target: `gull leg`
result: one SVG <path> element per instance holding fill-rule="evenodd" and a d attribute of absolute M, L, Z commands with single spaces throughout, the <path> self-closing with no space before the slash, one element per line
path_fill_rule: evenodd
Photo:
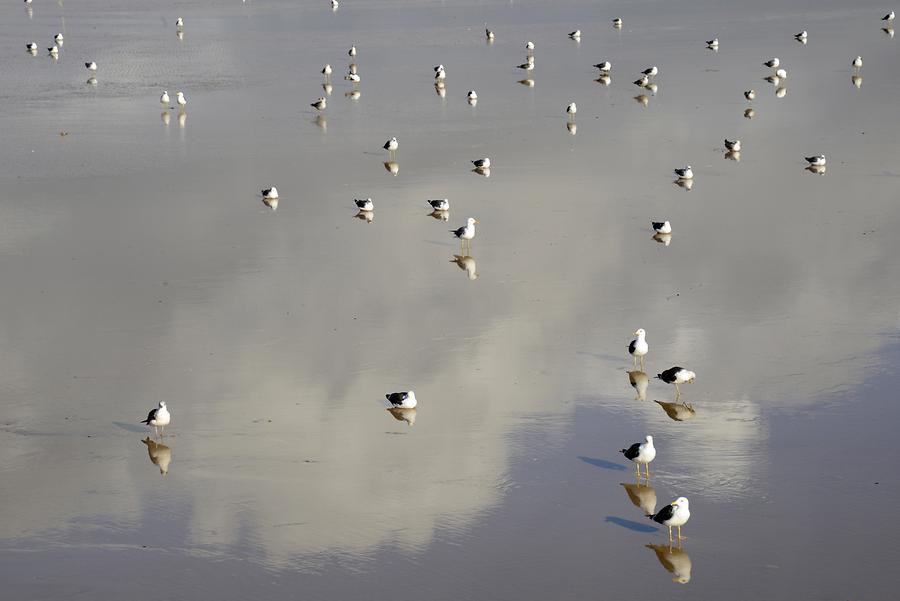
<path fill-rule="evenodd" d="M 672 528 L 670 525 L 668 528 L 669 540 L 669 544 L 671 545 L 673 539 L 672 534 Z"/>
<path fill-rule="evenodd" d="M 647 464 L 645 464 L 646 474 L 646 478 L 649 482 L 650 477 L 649 464 L 648 462 Z"/>
<path fill-rule="evenodd" d="M 641 355 L 640 360 L 641 371 L 644 371 L 644 357 L 642 356 Z"/>
<path fill-rule="evenodd" d="M 639 464 L 635 462 L 636 472 L 636 477 L 640 482 L 640 474 L 641 474 L 640 470 L 640 466 Z"/>
<path fill-rule="evenodd" d="M 676 391 L 676 402 L 680 397 L 680 390 L 678 385 L 677 382 L 673 385 L 675 385 Z"/>

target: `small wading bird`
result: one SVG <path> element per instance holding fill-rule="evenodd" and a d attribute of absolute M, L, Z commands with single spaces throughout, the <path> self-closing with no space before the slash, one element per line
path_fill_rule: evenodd
<path fill-rule="evenodd" d="M 677 535 L 679 543 L 682 539 L 681 528 L 690 519 L 689 500 L 684 497 L 680 497 L 663 508 L 656 514 L 648 517 L 654 521 L 667 527 L 669 532 L 669 541 L 672 542 L 672 527 L 677 528 Z"/>
<path fill-rule="evenodd" d="M 652 436 L 648 435 L 643 443 L 634 443 L 628 448 L 620 451 L 625 457 L 635 463 L 637 478 L 641 477 L 640 465 L 644 464 L 646 472 L 646 477 L 649 481 L 650 476 L 649 469 L 649 464 L 656 458 L 656 449 L 655 449 Z"/>
<path fill-rule="evenodd" d="M 171 418 L 170 414 L 164 401 L 160 401 L 157 408 L 152 409 L 148 414 L 147 418 L 140 423 L 143 423 L 153 427 L 158 436 L 170 422 Z"/>

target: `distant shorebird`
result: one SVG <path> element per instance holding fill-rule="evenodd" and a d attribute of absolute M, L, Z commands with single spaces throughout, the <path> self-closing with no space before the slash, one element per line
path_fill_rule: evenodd
<path fill-rule="evenodd" d="M 90 61 L 92 62 L 88 62 L 84 63 L 85 66 L 89 71 L 96 72 L 98 68 L 96 62 Z"/>
<path fill-rule="evenodd" d="M 643 370 L 644 362 L 644 357 L 649 351 L 649 346 L 645 338 L 646 334 L 644 329 L 640 328 L 633 333 L 637 338 L 631 341 L 628 347 L 628 352 L 633 356 L 633 363 L 636 367 L 639 359 L 642 371 Z"/>
<path fill-rule="evenodd" d="M 719 45 L 719 41 L 718 38 L 714 38 L 714 39 L 706 41 L 706 44 L 709 49 L 718 49 Z"/>
<path fill-rule="evenodd" d="M 427 201 L 434 211 L 449 211 L 450 207 L 449 200 L 445 198 L 441 199 L 431 199 Z"/>
<path fill-rule="evenodd" d="M 176 102 L 179 106 L 179 107 L 183 109 L 186 106 L 187 102 L 183 92 L 177 91 L 176 92 Z"/>
<path fill-rule="evenodd" d="M 804 30 L 794 35 L 794 37 L 796 40 L 805 42 L 807 40 L 808 36 L 808 32 Z"/>
<path fill-rule="evenodd" d="M 321 72 L 325 77 L 326 81 L 330 79 L 330 77 L 333 72 L 332 66 L 330 64 L 326 64 L 321 71 Z"/>
<path fill-rule="evenodd" d="M 577 112 L 577 106 L 575 102 L 571 102 L 566 108 L 566 112 L 569 116 L 570 118 L 574 118 L 574 117 Z"/>
<path fill-rule="evenodd" d="M 775 68 L 779 67 L 780 63 L 780 62 L 779 58 L 775 57 L 763 63 L 764 66 L 771 68 Z"/>
<path fill-rule="evenodd" d="M 672 541 L 672 528 L 676 526 L 677 530 L 678 541 L 682 541 L 681 528 L 690 519 L 689 500 L 684 497 L 680 497 L 663 508 L 655 516 L 648 516 L 650 519 L 667 527 L 669 531 L 669 540 Z"/>
<path fill-rule="evenodd" d="M 744 96 L 747 100 L 751 101 L 755 99 L 756 95 L 755 90 L 751 89 L 744 92 Z"/>
<path fill-rule="evenodd" d="M 361 80 L 360 76 L 356 73 L 351 73 L 346 74 L 344 78 L 344 79 L 353 83 L 354 84 L 358 84 Z"/>
<path fill-rule="evenodd" d="M 164 429 L 164 427 L 170 423 L 171 416 L 164 401 L 160 401 L 157 408 L 152 409 L 148 414 L 147 418 L 141 422 L 154 428 L 158 436 Z"/>
<path fill-rule="evenodd" d="M 527 41 L 525 45 L 526 49 L 527 55 L 530 56 L 532 55 L 535 47 L 535 44 L 531 41 Z"/>
<path fill-rule="evenodd" d="M 29 52 L 36 52 L 38 48 L 38 44 L 32 42 L 27 44 L 26 43 L 26 47 Z"/>
<path fill-rule="evenodd" d="M 674 169 L 674 172 L 677 177 L 682 180 L 689 180 L 693 178 L 692 166 L 688 165 L 684 168 L 680 168 Z"/>
<path fill-rule="evenodd" d="M 54 39 L 58 44 L 62 44 L 64 41 L 64 37 L 62 33 L 57 33 L 54 37 Z"/>
<path fill-rule="evenodd" d="M 612 19 L 612 23 L 613 27 L 617 28 L 621 28 L 623 24 L 623 20 L 622 19 L 617 17 L 617 18 Z"/>
<path fill-rule="evenodd" d="M 652 228 L 656 233 L 661 234 L 672 234 L 672 227 L 669 221 L 667 219 L 666 221 L 660 222 L 651 221 Z"/>
<path fill-rule="evenodd" d="M 357 49 L 355 45 L 353 45 L 348 51 L 348 55 L 352 57 L 357 55 Z"/>
<path fill-rule="evenodd" d="M 642 74 L 648 77 L 653 77 L 657 75 L 658 73 L 658 68 L 654 65 L 642 71 Z"/>
<path fill-rule="evenodd" d="M 315 102 L 310 105 L 316 109 L 316 110 L 320 111 L 325 109 L 327 105 L 327 101 L 325 97 L 321 97 Z"/>
<path fill-rule="evenodd" d="M 535 62 L 533 56 L 528 56 L 526 62 L 517 66 L 517 68 L 529 71 L 533 70 L 535 66 Z"/>
<path fill-rule="evenodd" d="M 881 19 L 882 21 L 886 21 L 891 22 L 895 19 L 895 12 L 892 10 Z"/>
<path fill-rule="evenodd" d="M 649 464 L 656 458 L 656 449 L 655 449 L 652 436 L 647 435 L 644 443 L 634 443 L 628 448 L 620 451 L 625 457 L 635 463 L 637 477 L 640 478 L 641 474 L 640 469 L 641 464 L 645 465 L 646 477 L 649 481 L 650 476 L 649 471 Z"/>
<path fill-rule="evenodd" d="M 805 160 L 812 166 L 822 166 L 826 165 L 826 159 L 825 155 L 817 155 L 815 156 L 805 157 Z"/>
<path fill-rule="evenodd" d="M 775 76 L 780 79 L 786 79 L 787 77 L 787 73 L 785 69 L 783 68 L 778 68 L 775 73 Z"/>
<path fill-rule="evenodd" d="M 54 57 L 58 56 L 59 50 L 59 48 L 55 45 L 47 49 L 49 54 Z"/>
<path fill-rule="evenodd" d="M 657 378 L 668 384 L 673 384 L 676 389 L 676 400 L 680 395 L 679 384 L 692 383 L 697 376 L 694 372 L 679 366 L 675 366 L 666 370 L 659 374 L 657 374 Z"/>
<path fill-rule="evenodd" d="M 650 81 L 648 76 L 642 74 L 641 77 L 633 82 L 635 86 L 642 87 L 646 87 L 649 85 Z"/>
<path fill-rule="evenodd" d="M 485 24 L 485 34 L 486 38 L 488 41 L 492 41 L 495 39 L 495 35 L 493 31 L 488 28 L 487 29 L 487 24 Z"/>
<path fill-rule="evenodd" d="M 374 206 L 373 202 L 371 198 L 367 198 L 365 199 L 354 199 L 354 202 L 358 209 L 362 211 L 374 211 Z"/>
<path fill-rule="evenodd" d="M 266 189 L 261 190 L 261 193 L 264 198 L 271 199 L 275 199 L 279 198 L 279 193 L 276 187 L 274 185 L 273 187 Z"/>
<path fill-rule="evenodd" d="M 166 105 L 170 104 L 170 97 L 167 91 L 165 89 L 160 97 L 160 103 Z"/>
<path fill-rule="evenodd" d="M 859 70 L 862 66 L 862 56 L 858 56 L 850 62 L 853 68 Z"/>
<path fill-rule="evenodd" d="M 383 149 L 387 150 L 392 158 L 399 147 L 399 143 L 396 137 L 393 137 L 383 144 Z"/>
<path fill-rule="evenodd" d="M 490 169 L 491 165 L 491 159 L 487 157 L 471 161 L 473 165 L 474 165 L 476 169 Z"/>
<path fill-rule="evenodd" d="M 417 407 L 417 400 L 414 391 L 410 391 L 389 393 L 385 395 L 385 397 L 392 407 L 410 409 Z"/>
<path fill-rule="evenodd" d="M 474 105 L 477 100 L 478 100 L 478 96 L 476 92 L 474 90 L 470 90 L 467 94 L 467 99 L 469 103 Z"/>
<path fill-rule="evenodd" d="M 724 143 L 725 147 L 730 151 L 740 152 L 741 148 L 741 141 L 738 139 L 731 141 L 725 138 Z"/>
<path fill-rule="evenodd" d="M 611 63 L 608 61 L 601 61 L 600 63 L 593 65 L 596 68 L 602 73 L 609 73 L 611 70 Z"/>
<path fill-rule="evenodd" d="M 581 32 L 580 30 L 576 30 L 571 32 L 567 35 L 572 39 L 575 40 L 580 40 L 581 36 Z"/>
<path fill-rule="evenodd" d="M 183 28 L 184 26 L 184 22 L 182 18 L 180 17 L 179 16 L 176 20 L 175 24 L 177 28 Z"/>

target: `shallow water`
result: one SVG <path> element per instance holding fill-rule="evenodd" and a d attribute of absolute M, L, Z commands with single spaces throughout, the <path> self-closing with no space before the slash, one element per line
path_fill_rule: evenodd
<path fill-rule="evenodd" d="M 889 517 L 898 494 L 895 444 L 899 274 L 897 45 L 881 29 L 882 5 L 674 2 L 666 3 L 346 1 L 333 13 L 326 2 L 90 2 L 0 6 L 0 106 L 0 223 L 2 406 L 0 421 L 0 578 L 18 598 L 283 598 L 646 598 L 885 599 L 896 584 L 898 526 Z M 658 507 L 681 494 L 690 497 L 693 515 L 680 554 L 628 498 L 633 473 L 617 451 L 651 432 L 660 451 L 651 477 Z M 651 379 L 643 401 L 629 385 L 626 345 L 637 327 L 648 330 L 650 376 L 677 363 L 698 372 L 676 407 L 671 388 Z M 162 398 L 174 418 L 152 462 L 139 421 Z M 421 401 L 412 426 L 379 406 L 383 393 L 410 387 Z M 777 54 L 789 70 L 784 98 L 777 98 L 760 62 Z M 658 90 L 642 107 L 632 79 L 648 64 L 659 65 Z M 481 222 L 467 261 L 449 232 L 470 215 Z M 308 105 L 322 94 L 320 68 L 328 61 L 336 68 L 323 122 Z M 189 103 L 183 117 L 158 105 L 160 90 L 185 90 Z M 359 99 L 343 79 L 351 43 L 359 47 Z M 527 39 L 537 43 L 533 87 L 519 84 Z M 697 175 L 690 191 L 674 186 L 671 169 L 690 163 Z M 382 142 L 394 134 L 400 141 L 395 177 L 386 168 Z M 425 198 L 449 197 L 449 221 L 430 218 Z M 652 240 L 650 219 L 672 220 L 671 244 Z M 257 190 L 275 184 L 283 194 L 276 212 L 261 204 Z M 802 158 L 818 152 L 829 156 L 826 174 L 811 174 Z M 358 220 L 353 197 L 374 198 L 374 221 Z M 470 172 L 469 160 L 486 156 L 494 162 L 489 179 Z M 67 35 L 58 62 L 43 51 L 57 30 Z M 435 93 L 431 66 L 447 66 L 446 97 Z M 613 61 L 612 83 L 601 86 L 591 63 Z M 742 139 L 741 161 L 725 160 L 724 137 Z M 864 56 L 861 87 L 852 84 L 849 60 Z M 564 107 L 577 101 L 576 136 L 569 133 Z M 742 92 L 752 86 L 759 93 L 749 120 Z M 97 86 L 87 84 L 86 60 L 98 62 Z M 489 46 L 482 35 L 485 20 L 498 36 Z M 790 37 L 802 28 L 811 31 L 805 46 Z M 703 41 L 718 35 L 720 51 L 706 51 Z M 178 15 L 186 19 L 183 40 L 174 35 Z M 32 58 L 23 49 L 32 39 L 42 49 Z M 468 89 L 478 90 L 478 106 L 465 103 Z M 617 14 L 626 20 L 621 32 L 608 25 Z M 578 27 L 580 45 L 564 35 Z"/>

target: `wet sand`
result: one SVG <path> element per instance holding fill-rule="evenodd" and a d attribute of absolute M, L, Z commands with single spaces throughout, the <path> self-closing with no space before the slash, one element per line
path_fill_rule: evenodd
<path fill-rule="evenodd" d="M 900 286 L 897 142 L 897 41 L 881 32 L 882 5 L 716 6 L 682 0 L 631 7 L 580 2 L 343 2 L 334 14 L 326 3 L 250 2 L 243 4 L 90 2 L 0 7 L 1 96 L 0 237 L 2 360 L 0 578 L 18 598 L 284 598 L 647 598 L 884 599 L 897 586 L 896 469 L 897 302 Z M 633 470 L 616 451 L 649 433 L 660 449 L 651 477 L 658 507 L 681 494 L 692 498 L 683 554 L 667 555 L 666 536 L 628 497 Z M 648 330 L 650 376 L 678 363 L 698 372 L 674 421 L 656 401 L 672 403 L 675 391 L 653 379 L 641 401 L 629 384 L 626 345 L 637 327 Z M 148 448 L 138 422 L 161 399 L 174 413 L 162 448 Z M 415 388 L 421 407 L 397 420 L 377 404 L 384 392 Z M 448 234 L 470 215 L 480 221 L 470 260 L 458 266 L 459 243 Z M 648 64 L 659 65 L 658 90 L 642 107 L 631 80 Z M 789 69 L 785 96 L 777 99 L 760 62 L 778 55 Z M 336 68 L 324 124 L 308 105 L 322 94 L 320 68 L 328 61 Z M 162 89 L 185 91 L 189 103 L 183 119 L 156 102 Z M 519 83 L 526 39 L 537 43 L 533 88 Z M 359 47 L 360 97 L 343 78 L 351 43 Z M 670 219 L 675 230 L 668 247 L 651 239 L 650 219 Z M 691 191 L 674 186 L 671 169 L 690 163 L 697 175 Z M 432 219 L 425 198 L 449 197 L 449 222 Z M 590 65 L 607 57 L 615 65 L 610 86 L 600 86 Z M 380 145 L 393 134 L 401 140 L 393 177 Z M 283 194 L 276 212 L 261 204 L 257 190 L 275 184 Z M 824 176 L 805 171 L 803 157 L 822 152 L 830 159 Z M 352 198 L 372 196 L 374 221 L 357 220 Z M 57 30 L 67 35 L 58 62 L 42 50 Z M 486 156 L 495 162 L 489 179 L 471 173 L 469 160 Z M 446 97 L 434 93 L 431 66 L 447 66 Z M 740 162 L 725 160 L 724 137 L 744 142 Z M 864 55 L 861 87 L 852 84 L 849 59 Z M 577 134 L 569 134 L 564 107 L 578 102 Z M 86 84 L 85 60 L 98 61 L 97 86 Z M 750 120 L 742 91 L 757 89 Z M 498 36 L 491 46 L 482 37 L 485 20 Z M 178 15 L 187 23 L 182 41 L 174 33 Z M 32 39 L 42 48 L 34 58 L 23 51 Z M 621 32 L 608 26 L 617 14 L 627 20 Z M 479 92 L 476 108 L 464 101 L 469 88 Z M 790 36 L 809 29 L 806 46 Z M 717 54 L 702 44 L 718 35 Z M 580 45 L 564 35 L 580 27 Z"/>

